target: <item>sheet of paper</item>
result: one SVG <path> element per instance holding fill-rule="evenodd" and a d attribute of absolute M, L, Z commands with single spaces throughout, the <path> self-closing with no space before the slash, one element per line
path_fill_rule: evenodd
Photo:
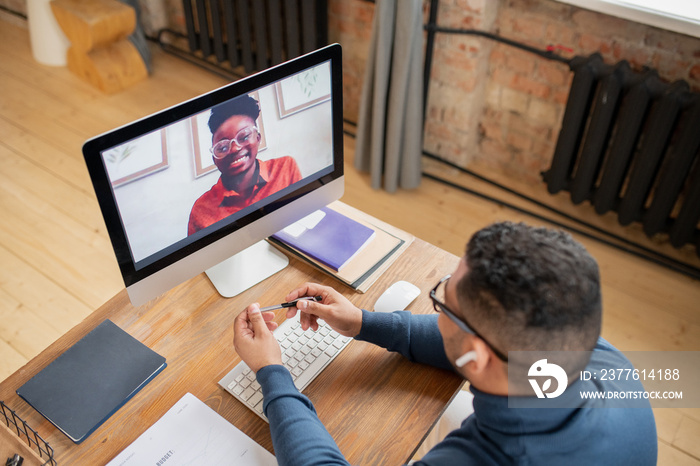
<path fill-rule="evenodd" d="M 132 466 L 141 465 L 178 466 L 207 464 L 218 465 L 255 466 L 278 465 L 273 455 L 250 438 L 193 395 L 187 392 L 175 405 L 128 447 L 113 459 L 107 466 Z"/>

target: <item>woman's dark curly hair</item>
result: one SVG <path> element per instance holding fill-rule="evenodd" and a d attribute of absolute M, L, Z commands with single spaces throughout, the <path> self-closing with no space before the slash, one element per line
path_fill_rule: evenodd
<path fill-rule="evenodd" d="M 246 94 L 233 99 L 218 105 L 212 108 L 210 117 L 208 121 L 208 125 L 210 130 L 213 135 L 226 120 L 235 115 L 242 115 L 249 116 L 255 122 L 260 114 L 260 110 L 258 101 Z"/>

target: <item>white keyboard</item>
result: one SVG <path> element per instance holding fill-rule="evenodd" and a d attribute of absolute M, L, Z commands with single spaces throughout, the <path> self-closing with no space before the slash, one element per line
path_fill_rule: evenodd
<path fill-rule="evenodd" d="M 311 329 L 302 331 L 298 312 L 295 318 L 284 321 L 273 333 L 280 344 L 283 364 L 290 371 L 295 385 L 301 393 L 316 377 L 347 345 L 352 339 L 341 335 L 336 332 L 322 320 L 318 320 L 319 328 L 316 332 Z M 222 387 L 266 421 L 268 421 L 263 413 L 263 394 L 254 372 L 242 361 L 218 382 Z"/>

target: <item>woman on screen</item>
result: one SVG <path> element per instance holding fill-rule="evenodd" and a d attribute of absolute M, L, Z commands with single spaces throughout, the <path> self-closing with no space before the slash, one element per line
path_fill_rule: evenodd
<path fill-rule="evenodd" d="M 188 228 L 188 236 L 207 227 L 252 204 L 300 180 L 301 174 L 295 160 L 289 156 L 263 161 L 257 160 L 257 154 L 261 139 L 256 123 L 260 110 L 258 102 L 247 94 L 212 108 L 208 124 L 213 136 L 211 150 L 214 163 L 221 173 L 219 180 L 210 190 L 197 199 L 191 210 Z"/>

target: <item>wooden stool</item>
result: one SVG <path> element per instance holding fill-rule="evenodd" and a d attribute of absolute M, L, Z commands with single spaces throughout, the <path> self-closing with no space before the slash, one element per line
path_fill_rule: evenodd
<path fill-rule="evenodd" d="M 51 7 L 59 25 L 72 44 L 66 55 L 68 69 L 106 93 L 113 93 L 125 88 L 147 77 L 148 73 L 144 61 L 137 49 L 127 38 L 134 31 L 136 24 L 136 17 L 134 9 L 116 0 L 51 0 Z"/>

